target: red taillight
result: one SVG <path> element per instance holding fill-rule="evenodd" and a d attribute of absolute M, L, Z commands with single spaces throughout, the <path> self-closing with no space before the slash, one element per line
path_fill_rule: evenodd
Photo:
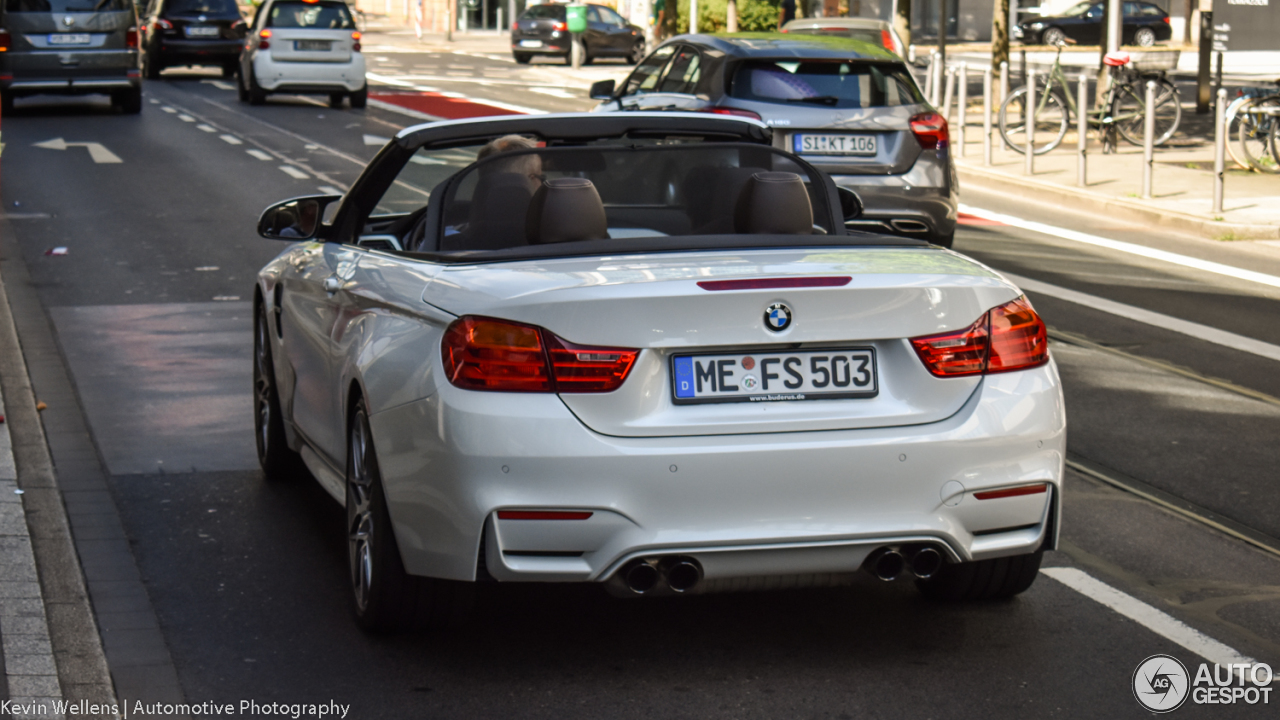
<path fill-rule="evenodd" d="M 757 120 L 763 119 L 759 114 L 752 111 L 740 109 L 723 107 L 707 107 L 698 111 L 713 114 L 747 117 Z"/>
<path fill-rule="evenodd" d="M 987 491 L 975 492 L 974 497 L 979 500 L 984 500 L 1005 498 L 1045 493 L 1047 490 L 1047 484 L 1040 484 L 1030 485 Z"/>
<path fill-rule="evenodd" d="M 949 135 L 947 122 L 942 115 L 934 112 L 929 112 L 914 116 L 909 120 L 911 129 L 922 149 L 946 149 L 949 142 Z"/>
<path fill-rule="evenodd" d="M 618 388 L 626 378 L 638 355 L 639 350 L 575 345 L 539 327 L 507 321 L 467 316 L 452 323 L 444 335 L 442 349 L 446 373 L 451 383 L 464 389 L 515 392 L 546 392 L 579 393 L 609 392 Z"/>
<path fill-rule="evenodd" d="M 713 291 L 743 290 L 750 289 L 771 289 L 817 287 L 840 287 L 848 284 L 853 279 L 849 276 L 826 276 L 824 277 L 767 278 L 732 280 L 700 281 L 696 284 L 704 290 Z"/>
<path fill-rule="evenodd" d="M 511 31 L 515 33 L 518 29 L 518 21 L 514 21 L 511 26 Z"/>
<path fill-rule="evenodd" d="M 881 41 L 884 48 L 896 52 L 896 50 L 891 33 L 886 29 L 881 30 Z"/>
<path fill-rule="evenodd" d="M 5 52 L 9 50 L 10 46 L 10 35 L 6 30 L 0 29 L 0 52 Z"/>
<path fill-rule="evenodd" d="M 361 51 L 361 43 L 359 42 L 362 36 L 362 34 L 358 31 L 354 31 L 351 35 L 353 42 L 353 51 L 357 52 Z"/>
<path fill-rule="evenodd" d="M 138 48 L 138 29 L 135 27 L 131 27 L 127 30 L 125 42 L 127 48 Z"/>
<path fill-rule="evenodd" d="M 564 22 L 557 21 L 553 23 L 552 29 L 555 31 L 563 31 L 567 30 L 567 24 Z"/>
<path fill-rule="evenodd" d="M 586 511 L 534 511 L 502 510 L 497 513 L 499 519 L 506 520 L 585 520 L 591 518 L 594 512 Z"/>
<path fill-rule="evenodd" d="M 272 35 L 272 31 L 269 29 L 262 29 L 258 34 L 259 38 L 258 47 L 260 49 L 270 49 L 270 44 L 269 39 Z"/>
<path fill-rule="evenodd" d="M 1166 24 L 1170 24 L 1170 19 L 1168 16 L 1164 16 L 1166 17 L 1162 18 L 1164 23 Z"/>
<path fill-rule="evenodd" d="M 960 331 L 912 339 L 911 343 L 928 370 L 937 377 L 955 377 L 1012 371 L 1044 365 L 1048 360 L 1047 332 L 1044 324 L 1025 297 L 1020 298 L 990 310 L 967 328 Z"/>

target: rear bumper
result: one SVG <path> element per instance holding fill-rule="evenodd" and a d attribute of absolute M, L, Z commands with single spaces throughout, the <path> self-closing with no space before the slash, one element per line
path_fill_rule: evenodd
<path fill-rule="evenodd" d="M 238 58 L 243 46 L 243 41 L 234 40 L 201 41 L 189 40 L 161 40 L 156 58 L 169 65 L 194 64 L 222 64 L 234 61 Z"/>
<path fill-rule="evenodd" d="M 514 53 L 560 55 L 568 54 L 570 48 L 568 35 L 560 38 L 551 39 L 541 38 L 512 38 L 511 51 Z M 541 47 L 524 47 L 519 44 L 522 39 L 529 40 L 539 40 L 543 43 Z"/>
<path fill-rule="evenodd" d="M 863 203 L 864 212 L 857 220 L 846 222 L 847 228 L 876 232 L 884 232 L 928 239 L 942 238 L 955 232 L 958 208 L 958 184 L 953 167 L 949 161 L 945 163 L 934 161 L 918 161 L 909 172 L 894 176 L 850 175 L 832 175 L 835 183 L 854 192 Z"/>
<path fill-rule="evenodd" d="M 783 575 L 854 572 L 872 550 L 891 543 L 928 542 L 943 546 L 953 562 L 1022 554 L 1056 543 L 1055 498 L 1061 485 L 1065 452 L 1065 419 L 1056 368 L 1050 366 L 986 377 L 964 407 L 948 420 L 919 426 L 840 431 L 664 438 L 617 438 L 592 433 L 555 396 L 511 396 L 441 387 L 431 398 L 380 412 L 371 418 L 396 536 L 406 568 L 415 575 L 474 580 L 483 537 L 487 572 L 505 581 L 606 581 L 632 557 L 681 554 L 699 560 L 708 580 Z M 501 509 L 589 510 L 587 520 L 500 520 Z M 1047 482 L 1049 493 L 977 501 L 974 491 Z"/>
<path fill-rule="evenodd" d="M 105 92 L 141 86 L 137 51 L 124 50 L 79 50 L 70 52 L 39 51 L 0 53 L 0 88 L 18 94 L 39 93 L 77 94 Z"/>
<path fill-rule="evenodd" d="M 323 93 L 328 92 L 355 92 L 366 86 L 365 58 L 359 53 L 353 53 L 350 62 L 341 63 L 317 62 L 285 62 L 274 60 L 266 53 L 259 53 L 252 59 L 252 67 L 259 84 L 265 90 L 275 92 Z"/>

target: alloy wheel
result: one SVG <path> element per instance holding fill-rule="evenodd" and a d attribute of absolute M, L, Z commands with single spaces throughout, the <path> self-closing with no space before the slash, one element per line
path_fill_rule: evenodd
<path fill-rule="evenodd" d="M 255 343 L 254 387 L 255 395 L 255 431 L 259 461 L 265 460 L 269 446 L 270 439 L 269 435 L 272 418 L 272 394 L 273 374 L 269 351 L 268 325 L 264 314 L 260 314 L 259 320 L 256 324 Z"/>
<path fill-rule="evenodd" d="M 373 476 L 370 465 L 367 421 L 361 409 L 353 420 L 350 441 L 350 469 L 347 482 L 347 518 L 351 580 L 357 608 L 362 612 L 368 608 L 373 582 L 373 547 L 375 528 L 372 498 Z"/>

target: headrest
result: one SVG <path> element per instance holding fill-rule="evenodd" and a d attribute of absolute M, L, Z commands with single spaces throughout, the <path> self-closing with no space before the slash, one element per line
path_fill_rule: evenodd
<path fill-rule="evenodd" d="M 786 172 L 757 172 L 750 177 L 740 191 L 735 209 L 734 222 L 735 232 L 742 234 L 785 234 L 806 235 L 812 233 L 813 214 L 806 186 L 798 174 Z"/>
<path fill-rule="evenodd" d="M 530 244 L 540 244 L 608 239 L 606 214 L 599 194 L 591 181 L 579 178 L 558 178 L 545 180 L 533 196 L 526 218 L 526 236 Z"/>

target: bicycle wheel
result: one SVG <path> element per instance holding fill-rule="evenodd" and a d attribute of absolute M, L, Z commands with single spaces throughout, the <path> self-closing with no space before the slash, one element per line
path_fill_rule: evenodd
<path fill-rule="evenodd" d="M 1055 148 L 1062 142 L 1069 126 L 1069 114 L 1065 104 L 1057 92 L 1050 92 L 1045 96 L 1041 96 L 1038 91 L 1036 102 L 1038 109 L 1034 117 L 1035 141 L 1034 154 L 1039 155 L 1046 153 Z M 1026 88 L 1022 87 L 1014 91 L 1001 106 L 999 113 L 999 126 L 1001 134 L 1006 144 L 1017 152 L 1025 154 L 1026 138 L 1025 116 Z"/>
<path fill-rule="evenodd" d="M 1276 167 L 1280 167 L 1280 122 L 1273 122 L 1271 128 L 1270 136 L 1271 154 Z"/>
<path fill-rule="evenodd" d="M 1239 168 L 1247 169 L 1251 167 L 1248 161 L 1244 156 L 1237 142 L 1233 142 L 1232 138 L 1238 137 L 1240 123 L 1244 114 L 1254 101 L 1252 98 L 1241 98 L 1232 115 L 1232 107 L 1228 105 L 1228 118 L 1225 133 L 1225 144 L 1229 157 Z"/>
<path fill-rule="evenodd" d="M 1252 168 L 1263 172 L 1280 173 L 1280 165 L 1272 155 L 1274 128 L 1280 121 L 1280 116 L 1257 112 L 1266 110 L 1275 111 L 1280 110 L 1280 97 L 1269 97 L 1258 100 L 1248 108 L 1254 112 L 1242 112 L 1238 133 L 1238 142 L 1242 154 Z"/>
<path fill-rule="evenodd" d="M 1127 84 L 1117 87 L 1113 115 L 1116 120 L 1117 129 L 1127 142 L 1139 146 L 1143 145 L 1145 117 L 1145 81 L 1132 85 Z M 1158 80 L 1155 92 L 1155 122 L 1154 145 L 1159 147 L 1171 137 L 1179 125 L 1181 116 L 1180 99 L 1175 86 L 1167 80 Z"/>

